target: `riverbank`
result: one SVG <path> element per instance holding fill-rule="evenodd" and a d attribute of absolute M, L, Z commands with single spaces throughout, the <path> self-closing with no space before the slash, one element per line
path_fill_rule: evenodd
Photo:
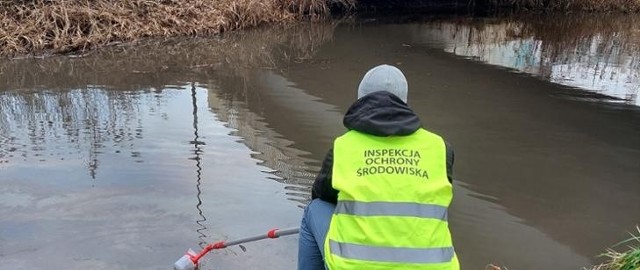
<path fill-rule="evenodd" d="M 618 13 L 635 13 L 640 12 L 640 0 L 606 0 L 602 1 L 594 0 L 493 0 L 413 0 L 409 1 L 405 0 L 359 0 L 356 5 L 359 10 L 368 10 L 392 9 L 401 12 L 411 12 L 417 10 L 430 10 L 443 11 L 447 12 L 464 10 L 482 13 L 499 13 L 521 11 L 533 13 L 548 12 L 584 12 L 609 13 L 613 12 Z"/>
<path fill-rule="evenodd" d="M 205 0 L 188 1 L 162 0 L 126 0 L 122 1 L 108 0 L 89 1 L 73 0 L 1 0 L 0 8 L 0 55 L 7 56 L 60 54 L 85 50 L 116 43 L 131 42 L 143 38 L 189 36 L 210 36 L 237 29 L 252 27 L 267 23 L 289 22 L 301 17 L 314 18 L 324 16 L 329 13 L 330 4 L 348 7 L 352 0 L 329 1 L 323 0 L 305 1 L 301 4 L 294 0 L 225 0 L 221 1 Z"/>
<path fill-rule="evenodd" d="M 225 0 L 221 1 L 201 0 L 187 2 L 171 0 L 126 0 L 122 1 L 108 0 L 87 1 L 75 0 L 0 0 L 0 57 L 11 57 L 28 55 L 37 56 L 78 52 L 112 44 L 132 42 L 145 38 L 157 38 L 187 36 L 214 36 L 224 32 L 271 23 L 284 23 L 302 19 L 326 17 L 333 10 L 377 11 L 391 9 L 399 11 L 406 10 L 427 10 L 428 12 L 462 10 L 490 10 L 494 12 L 519 10 L 532 11 L 571 11 L 575 10 L 591 12 L 640 12 L 640 0 L 613 0 L 601 1 L 585 0 L 563 1 L 517 0 L 448 0 L 426 1 L 422 0 L 408 1 L 382 0 L 367 1 L 349 0 L 315 0 L 307 1 L 283 0 Z"/>

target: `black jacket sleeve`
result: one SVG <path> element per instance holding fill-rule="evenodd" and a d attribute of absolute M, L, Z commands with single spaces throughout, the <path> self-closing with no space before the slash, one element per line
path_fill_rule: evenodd
<path fill-rule="evenodd" d="M 454 182 L 453 181 L 453 168 L 455 156 L 454 157 L 454 152 L 451 146 L 448 142 L 445 141 L 446 155 L 446 164 L 447 176 L 450 183 Z"/>
<path fill-rule="evenodd" d="M 332 188 L 332 177 L 333 155 L 333 149 L 330 149 L 326 155 L 322 164 L 322 166 L 314 182 L 312 189 L 312 199 L 318 198 L 324 201 L 336 204 L 338 191 Z"/>
<path fill-rule="evenodd" d="M 330 149 L 326 155 L 322 164 L 322 166 L 313 184 L 312 191 L 312 199 L 316 199 L 318 198 L 324 201 L 335 204 L 337 203 L 337 199 L 338 191 L 332 187 L 332 177 L 333 155 L 333 149 Z M 453 181 L 453 173 L 454 153 L 452 148 L 449 143 L 445 142 L 446 148 L 446 164 L 447 176 L 450 183 Z"/>

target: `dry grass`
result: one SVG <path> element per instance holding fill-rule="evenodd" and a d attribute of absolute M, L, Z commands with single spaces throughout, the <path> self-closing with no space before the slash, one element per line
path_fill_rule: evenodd
<path fill-rule="evenodd" d="M 128 42 L 150 37 L 201 36 L 209 36 L 232 30 L 260 25 L 265 23 L 286 22 L 303 16 L 316 18 L 327 15 L 329 11 L 328 3 L 324 0 L 199 0 L 189 1 L 167 0 L 0 0 L 0 55 L 11 56 L 31 54 L 36 55 L 65 53 L 85 50 L 113 43 Z M 349 6 L 353 4 L 353 0 L 341 0 L 342 5 Z"/>
<path fill-rule="evenodd" d="M 599 12 L 640 12 L 640 0 L 559 0 L 489 0 L 491 6 L 498 8 L 501 7 L 505 7 L 509 9 L 522 10 L 534 10 L 557 11 L 576 11 Z"/>

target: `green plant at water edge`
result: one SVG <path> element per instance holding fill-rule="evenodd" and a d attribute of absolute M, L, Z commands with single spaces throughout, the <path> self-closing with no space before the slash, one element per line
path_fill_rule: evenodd
<path fill-rule="evenodd" d="M 630 238 L 613 246 L 615 247 L 624 244 L 628 245 L 629 250 L 622 252 L 618 252 L 612 249 L 608 249 L 605 253 L 600 256 L 608 257 L 608 262 L 597 266 L 590 270 L 640 270 L 640 226 L 637 226 L 636 229 L 638 233 L 637 235 L 631 233 L 631 238 Z"/>

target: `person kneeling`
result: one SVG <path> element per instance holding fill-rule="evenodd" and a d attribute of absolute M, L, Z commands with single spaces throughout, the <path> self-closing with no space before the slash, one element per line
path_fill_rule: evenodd
<path fill-rule="evenodd" d="M 458 270 L 459 266 L 448 226 L 447 211 L 453 197 L 451 179 L 454 156 L 450 146 L 438 135 L 422 128 L 419 118 L 407 104 L 408 83 L 399 68 L 388 65 L 380 65 L 368 71 L 364 76 L 358 88 L 358 98 L 346 112 L 343 122 L 348 131 L 334 141 L 333 147 L 327 154 L 312 189 L 312 200 L 305 209 L 301 223 L 298 256 L 298 270 L 395 269 L 421 269 Z"/>

